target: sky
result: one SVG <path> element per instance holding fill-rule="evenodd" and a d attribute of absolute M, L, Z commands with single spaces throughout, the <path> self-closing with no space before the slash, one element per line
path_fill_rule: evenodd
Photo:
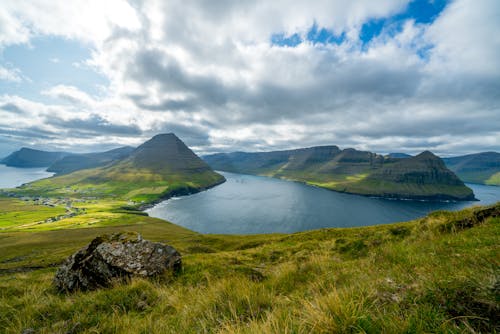
<path fill-rule="evenodd" d="M 323 145 L 336 145 L 381 153 L 402 152 L 414 154 L 428 149 L 444 157 L 484 151 L 500 151 L 500 0 L 312 0 L 308 1 L 226 0 L 211 1 L 145 0 L 5 0 L 0 7 L 0 157 L 22 147 L 77 152 L 101 151 L 124 145 L 137 145 L 158 133 L 173 132 L 199 154 L 238 151 L 264 151 Z"/>

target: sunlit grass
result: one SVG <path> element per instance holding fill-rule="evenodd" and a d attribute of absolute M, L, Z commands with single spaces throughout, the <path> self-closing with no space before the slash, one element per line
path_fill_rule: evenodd
<path fill-rule="evenodd" d="M 499 310 L 496 289 L 500 275 L 498 253 L 499 218 L 490 218 L 483 222 L 473 218 L 474 208 L 458 212 L 438 212 L 414 222 L 347 229 L 328 229 L 284 235 L 280 234 L 247 236 L 201 235 L 157 219 L 130 215 L 128 225 L 69 230 L 5 233 L 0 235 L 0 332 L 17 333 L 30 327 L 41 333 L 65 333 L 72 330 L 83 333 L 201 333 L 208 332 L 231 333 L 334 333 L 355 332 L 378 333 L 457 333 L 498 331 L 497 315 Z M 183 255 L 183 270 L 178 276 L 152 280 L 134 279 L 128 284 L 119 284 L 112 288 L 61 296 L 52 289 L 51 281 L 56 269 L 54 265 L 98 235 L 121 230 L 132 230 L 143 234 L 145 238 L 174 245 Z"/>

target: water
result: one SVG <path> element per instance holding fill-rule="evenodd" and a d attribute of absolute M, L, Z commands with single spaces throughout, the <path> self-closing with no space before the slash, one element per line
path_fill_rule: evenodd
<path fill-rule="evenodd" d="M 44 178 L 52 176 L 54 174 L 45 171 L 46 167 L 38 168 L 24 168 L 8 167 L 4 165 L 0 165 L 0 188 L 13 188 L 21 185 L 25 183 Z"/>
<path fill-rule="evenodd" d="M 190 196 L 175 198 L 160 203 L 147 211 L 151 216 L 161 218 L 195 231 L 203 233 L 230 234 L 249 234 L 278 232 L 287 233 L 329 227 L 347 227 L 373 225 L 411 220 L 423 216 L 432 211 L 443 209 L 448 210 L 456 210 L 473 205 L 494 203 L 500 200 L 500 187 L 468 184 L 480 202 L 435 202 L 390 200 L 339 193 L 298 183 L 263 177 L 222 172 L 228 181 L 210 190 Z"/>

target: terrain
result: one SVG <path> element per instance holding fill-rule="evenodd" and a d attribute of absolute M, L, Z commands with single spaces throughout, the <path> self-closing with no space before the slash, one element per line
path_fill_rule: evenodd
<path fill-rule="evenodd" d="M 446 167 L 440 158 L 427 151 L 413 157 L 403 158 L 397 158 L 385 157 L 374 153 L 352 149 L 341 150 L 336 146 L 323 146 L 295 150 L 251 153 L 240 152 L 203 156 L 204 160 L 214 169 L 223 171 L 270 176 L 299 181 L 337 191 L 372 196 L 399 198 L 442 200 L 473 200 L 474 196 L 472 190 L 466 186 L 457 176 Z"/>
<path fill-rule="evenodd" d="M 307 333 L 358 332 L 388 333 L 417 332 L 457 333 L 498 331 L 498 300 L 499 270 L 497 241 L 500 230 L 500 203 L 489 207 L 478 207 L 456 212 L 437 212 L 411 222 L 355 228 L 327 229 L 290 234 L 252 235 L 203 235 L 150 216 L 139 210 L 144 206 L 176 193 L 195 192 L 222 182 L 223 178 L 202 161 L 172 133 L 153 137 L 124 158 L 105 166 L 82 170 L 33 182 L 18 188 L 1 191 L 0 199 L 0 333 L 194 333 L 207 332 L 230 333 L 267 333 L 284 332 Z M 138 232 L 146 239 L 165 243 L 174 247 L 182 254 L 183 269 L 180 273 L 149 280 L 138 278 L 101 290 L 68 294 L 58 293 L 52 283 L 57 268 L 66 258 L 98 235 L 123 231 Z M 320 148 L 313 157 L 302 151 L 289 166 L 299 168 L 306 161 L 324 161 L 339 148 Z M 378 168 L 392 176 L 401 174 L 396 168 L 407 168 L 394 162 L 389 169 Z M 421 164 L 440 163 L 429 152 L 419 158 Z M 343 158 L 366 159 L 367 153 L 348 152 Z M 383 157 L 369 155 L 377 165 Z M 431 174 L 425 177 L 445 177 L 439 174 Z M 353 163 L 349 168 L 362 168 Z"/>
<path fill-rule="evenodd" d="M 126 146 L 104 152 L 81 154 L 73 154 L 65 156 L 51 164 L 47 169 L 48 172 L 56 173 L 57 175 L 66 174 L 79 170 L 93 168 L 107 165 L 127 157 L 134 151 L 133 147 Z"/>
<path fill-rule="evenodd" d="M 31 168 L 34 167 L 45 167 L 49 166 L 58 160 L 70 154 L 66 152 L 52 152 L 37 150 L 29 148 L 24 147 L 19 150 L 12 153 L 6 157 L 1 160 L 0 163 L 4 164 L 11 167 Z"/>
<path fill-rule="evenodd" d="M 479 207 L 457 212 L 436 212 L 413 222 L 359 228 L 327 229 L 291 234 L 255 235 L 251 236 L 201 235 L 172 224 L 131 211 L 116 213 L 93 201 L 77 203 L 87 212 L 78 217 L 82 225 L 65 227 L 62 222 L 24 226 L 27 221 L 40 218 L 24 216 L 22 223 L 12 222 L 9 228 L 0 231 L 0 332 L 5 333 L 19 333 L 27 329 L 40 333 L 141 333 L 195 333 L 206 332 L 229 333 L 329 333 L 340 332 L 397 333 L 406 332 L 465 333 L 494 332 L 500 330 L 498 319 L 498 288 L 500 276 L 498 257 L 498 236 L 500 232 L 500 203 L 487 208 Z M 136 278 L 127 283 L 116 284 L 112 288 L 66 295 L 58 293 L 51 283 L 58 265 L 68 256 L 99 235 L 121 231 L 134 231 L 142 234 L 144 238 L 172 245 L 183 255 L 183 269 L 177 276 L 167 276 L 151 280 Z M 1 204 L 5 215 L 19 216 L 31 211 L 34 204 L 10 198 Z M 86 225 L 98 217 L 100 221 L 94 225 Z M 39 212 L 44 216 L 57 213 Z"/>
<path fill-rule="evenodd" d="M 18 196 L 76 199 L 91 198 L 121 202 L 128 201 L 133 205 L 148 203 L 178 195 L 194 193 L 211 187 L 224 182 L 224 178 L 215 172 L 203 161 L 197 156 L 178 138 L 173 134 L 161 134 L 150 139 L 135 149 L 125 158 L 100 167 L 79 170 L 26 184 L 15 189 L 11 189 L 7 193 L 12 196 Z"/>
<path fill-rule="evenodd" d="M 461 179 L 465 182 L 500 186 L 500 153 L 494 152 L 484 152 L 480 153 L 448 158 L 442 158 L 448 168 L 454 172 Z"/>

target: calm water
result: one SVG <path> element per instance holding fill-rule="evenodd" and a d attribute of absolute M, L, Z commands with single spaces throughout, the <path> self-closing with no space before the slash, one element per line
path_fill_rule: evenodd
<path fill-rule="evenodd" d="M 281 232 L 287 233 L 329 227 L 348 227 L 380 224 L 411 220 L 423 216 L 432 211 L 441 209 L 454 210 L 477 204 L 489 204 L 500 200 L 500 187 L 468 184 L 473 190 L 480 202 L 432 202 L 387 200 L 339 193 L 298 183 L 264 177 L 236 174 L 223 172 L 227 182 L 209 190 L 190 196 L 175 198 L 162 202 L 147 211 L 151 216 L 161 218 L 201 233 L 246 234 Z"/>
<path fill-rule="evenodd" d="M 21 185 L 21 184 L 48 177 L 52 176 L 54 174 L 45 171 L 46 167 L 40 168 L 24 168 L 8 167 L 4 165 L 0 165 L 0 188 L 13 188 Z"/>

